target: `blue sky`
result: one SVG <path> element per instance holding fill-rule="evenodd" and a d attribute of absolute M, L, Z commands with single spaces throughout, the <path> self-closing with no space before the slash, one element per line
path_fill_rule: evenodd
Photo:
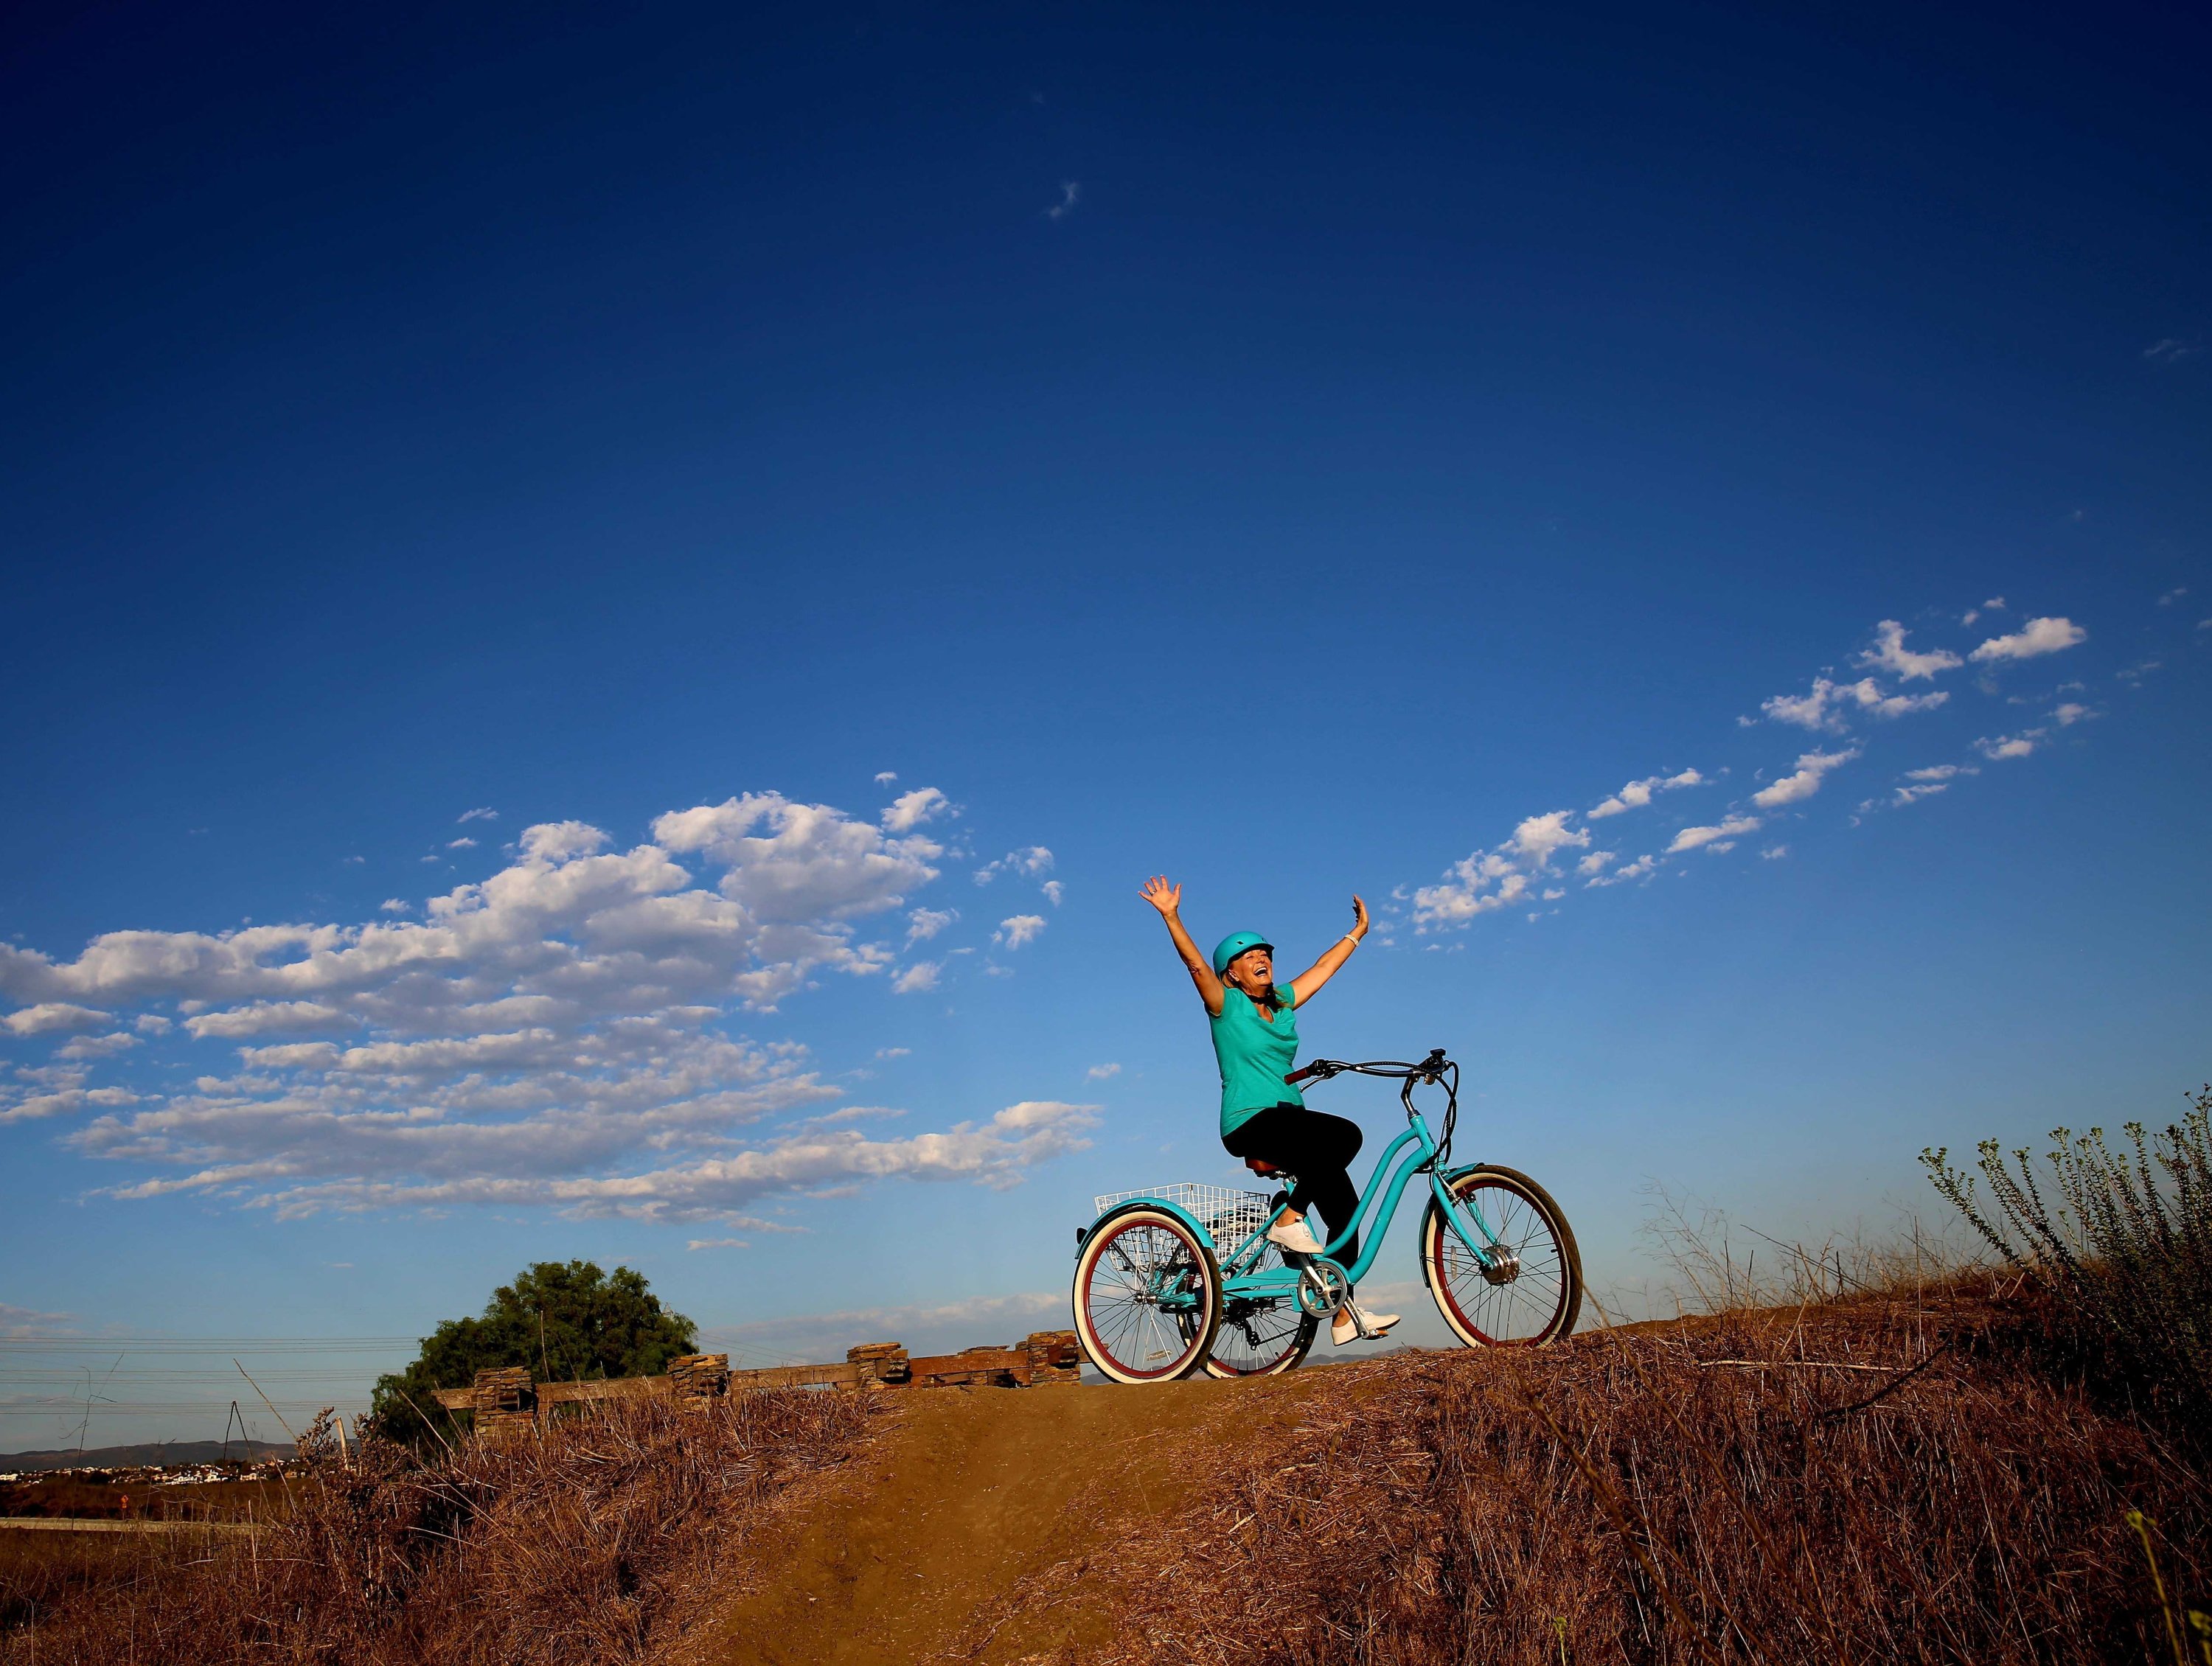
<path fill-rule="evenodd" d="M 1137 884 L 1166 870 L 1200 939 L 1252 926 L 1303 966 L 1367 895 L 1387 926 L 1300 1025 L 1316 1051 L 1466 1060 L 1462 1149 L 1528 1169 L 1558 1192 L 1601 1286 L 1633 1287 L 1654 1181 L 1778 1233 L 1820 1234 L 1917 1203 L 1921 1147 L 2172 1112 L 2205 1074 L 2208 620 L 2208 136 L 2195 104 L 2203 36 L 2142 15 L 1527 11 L 1372 20 L 1318 9 L 763 12 L 168 15 L 129 7 L 22 24 L 0 97 L 9 211 L 0 277 L 7 814 L 0 821 L 0 1320 L 12 1335 L 118 1340 L 7 1352 L 0 1447 L 74 1439 L 68 1373 L 118 1367 L 94 1435 L 216 1433 L 232 1337 L 409 1338 L 543 1257 L 624 1260 L 740 1353 L 813 1357 L 876 1336 L 957 1347 L 1054 1323 L 1090 1193 L 1173 1178 L 1228 1179 L 1199 1011 Z M 260 1354 L 293 1402 L 358 1396 L 404 1342 Z M 1389 1097 L 1339 1082 L 1324 1100 L 1389 1136 Z M 1409 1223 L 1378 1277 L 1413 1276 Z"/>

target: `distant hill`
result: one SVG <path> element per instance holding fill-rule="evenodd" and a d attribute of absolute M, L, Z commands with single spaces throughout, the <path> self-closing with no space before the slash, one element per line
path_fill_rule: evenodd
<path fill-rule="evenodd" d="M 0 1472 L 33 1473 L 69 1468 L 119 1468 L 156 1465 L 179 1466 L 212 1463 L 222 1457 L 226 1449 L 221 1441 L 199 1440 L 114 1446 L 76 1451 L 33 1451 L 0 1454 Z M 230 1457 L 258 1458 L 291 1452 L 291 1445 L 233 1440 L 228 1448 Z"/>

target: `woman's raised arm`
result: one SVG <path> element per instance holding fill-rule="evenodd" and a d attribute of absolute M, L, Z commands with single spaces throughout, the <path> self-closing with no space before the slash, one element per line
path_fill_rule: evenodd
<path fill-rule="evenodd" d="M 1355 926 L 1325 952 L 1310 970 L 1293 982 L 1294 1007 L 1304 1005 L 1340 968 L 1370 928 L 1368 912 L 1363 900 L 1354 894 Z"/>
<path fill-rule="evenodd" d="M 1210 1015 L 1218 1017 L 1223 1010 L 1225 989 L 1183 926 L 1179 915 L 1181 888 L 1162 875 L 1150 878 L 1142 888 L 1141 894 L 1164 918 L 1176 951 L 1189 973 Z"/>

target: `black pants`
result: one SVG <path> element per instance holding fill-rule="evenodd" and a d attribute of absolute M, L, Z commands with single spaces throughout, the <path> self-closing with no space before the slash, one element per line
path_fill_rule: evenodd
<path fill-rule="evenodd" d="M 1358 1194 L 1346 1171 L 1364 1144 L 1363 1130 L 1352 1121 L 1285 1102 L 1259 1112 L 1222 1140 L 1230 1154 L 1241 1159 L 1255 1157 L 1297 1177 L 1289 1196 L 1290 1207 L 1302 1214 L 1310 1207 L 1317 1210 L 1331 1233 L 1316 1235 L 1324 1242 L 1351 1227 L 1358 1209 Z M 1355 1233 L 1335 1258 L 1348 1267 L 1357 1258 L 1359 1245 Z"/>

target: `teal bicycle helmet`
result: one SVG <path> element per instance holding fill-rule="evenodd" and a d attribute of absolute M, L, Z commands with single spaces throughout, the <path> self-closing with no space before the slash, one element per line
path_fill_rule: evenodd
<path fill-rule="evenodd" d="M 1261 935 L 1255 932 L 1244 931 L 1231 934 L 1218 943 L 1212 953 L 1212 967 L 1218 978 L 1224 974 L 1229 964 L 1240 955 L 1254 948 L 1266 948 L 1272 954 L 1274 947 Z"/>

